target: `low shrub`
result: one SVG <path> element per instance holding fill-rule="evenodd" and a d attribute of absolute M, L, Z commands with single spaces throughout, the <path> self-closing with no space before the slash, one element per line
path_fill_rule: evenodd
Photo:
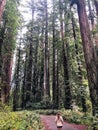
<path fill-rule="evenodd" d="M 5 112 L 7 113 L 3 112 L 0 112 L 0 130 L 30 130 L 32 127 L 32 130 L 43 130 L 43 125 L 38 114 L 33 113 L 35 112 L 24 111 L 22 112 Z"/>
<path fill-rule="evenodd" d="M 77 124 L 82 124 L 87 126 L 88 130 L 98 130 L 98 118 L 96 117 L 94 117 L 89 114 L 85 114 L 81 112 L 76 111 L 78 112 L 74 112 L 70 110 L 66 110 L 64 111 L 63 112 L 63 118 L 67 120 L 66 121 Z"/>

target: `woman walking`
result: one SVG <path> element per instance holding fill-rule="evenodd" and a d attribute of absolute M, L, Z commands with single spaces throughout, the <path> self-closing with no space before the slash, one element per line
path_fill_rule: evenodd
<path fill-rule="evenodd" d="M 63 119 L 60 113 L 57 113 L 55 120 L 57 126 L 57 130 L 62 130 L 63 124 Z"/>

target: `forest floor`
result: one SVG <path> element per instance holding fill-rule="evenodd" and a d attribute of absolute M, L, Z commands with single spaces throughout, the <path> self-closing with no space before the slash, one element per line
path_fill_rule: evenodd
<path fill-rule="evenodd" d="M 57 130 L 56 125 L 54 119 L 55 121 L 55 116 L 49 115 L 51 116 L 41 115 L 41 118 L 44 124 L 45 128 L 45 130 Z M 85 130 L 88 128 L 86 126 L 82 125 L 78 125 L 69 123 L 65 121 L 63 127 L 63 129 L 61 130 Z"/>

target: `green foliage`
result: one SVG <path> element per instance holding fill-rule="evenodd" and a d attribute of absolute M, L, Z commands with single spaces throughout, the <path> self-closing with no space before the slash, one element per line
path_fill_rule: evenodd
<path fill-rule="evenodd" d="M 81 123 L 80 116 L 81 118 L 81 114 L 77 112 L 69 110 L 64 111 L 62 112 L 63 114 L 63 118 L 69 122 L 74 122 L 72 123 L 80 124 Z M 78 114 L 77 115 L 77 113 L 78 113 Z"/>
<path fill-rule="evenodd" d="M 33 110 L 38 109 L 49 109 L 50 107 L 50 110 L 53 106 L 53 104 L 48 96 L 47 95 L 45 99 L 45 96 L 42 101 L 38 102 L 33 103 L 35 102 L 31 103 L 33 102 L 28 102 L 26 105 L 26 109 L 35 109 Z"/>
<path fill-rule="evenodd" d="M 85 117 L 81 120 L 84 121 L 85 125 L 86 123 L 88 127 L 88 130 L 97 130 L 98 128 L 98 118 L 91 116 L 87 115 L 89 116 L 83 116 Z"/>
<path fill-rule="evenodd" d="M 50 97 L 46 96 L 46 98 L 45 96 L 41 102 L 41 105 L 45 107 L 46 108 L 52 108 L 52 103 Z"/>
<path fill-rule="evenodd" d="M 65 110 L 61 113 L 63 113 L 63 118 L 67 120 L 69 122 L 78 124 L 82 124 L 87 126 L 88 130 L 93 130 L 95 127 L 97 130 L 98 126 L 98 118 L 94 117 L 91 115 L 87 113 L 88 114 L 82 113 L 78 111 L 74 112 L 76 111 L 66 110 L 65 112 Z"/>
<path fill-rule="evenodd" d="M 0 130 L 10 130 L 8 129 L 13 130 L 29 130 L 29 128 L 33 128 L 33 130 L 40 130 L 38 129 L 42 130 L 43 128 L 43 126 L 40 119 L 39 115 L 32 112 L 26 111 L 22 111 L 24 112 L 5 112 L 7 113 L 3 112 L 0 112 Z"/>
<path fill-rule="evenodd" d="M 12 0 L 8 0 L 6 4 L 3 16 L 3 23 L 5 27 L 6 31 L 5 32 L 4 38 L 5 38 L 4 40 L 6 48 L 5 46 L 3 50 L 4 52 L 5 53 L 10 53 L 15 49 L 16 43 L 16 38 L 18 31 L 18 27 L 19 29 L 21 19 L 20 18 L 20 14 L 17 7 L 16 3 Z"/>
<path fill-rule="evenodd" d="M 40 110 L 34 110 L 35 112 L 40 114 L 47 115 L 56 115 L 58 112 L 58 110 L 46 109 L 47 110 L 43 109 L 38 109 Z"/>
<path fill-rule="evenodd" d="M 0 102 L 0 112 L 7 112 L 11 111 L 11 107 Z"/>
<path fill-rule="evenodd" d="M 86 102 L 87 112 L 90 113 L 92 112 L 92 105 L 90 100 L 87 100 Z"/>
<path fill-rule="evenodd" d="M 38 130 L 43 128 L 41 123 L 39 115 L 35 113 L 30 112 L 26 112 L 26 119 L 29 124 L 29 126 L 31 126 L 34 130 Z"/>

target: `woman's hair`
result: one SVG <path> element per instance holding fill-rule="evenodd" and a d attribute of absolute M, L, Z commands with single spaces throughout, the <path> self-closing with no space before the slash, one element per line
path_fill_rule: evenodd
<path fill-rule="evenodd" d="M 57 114 L 57 115 L 61 115 L 59 111 Z"/>
<path fill-rule="evenodd" d="M 61 114 L 60 113 L 59 111 L 57 114 L 57 118 L 59 119 Z"/>

